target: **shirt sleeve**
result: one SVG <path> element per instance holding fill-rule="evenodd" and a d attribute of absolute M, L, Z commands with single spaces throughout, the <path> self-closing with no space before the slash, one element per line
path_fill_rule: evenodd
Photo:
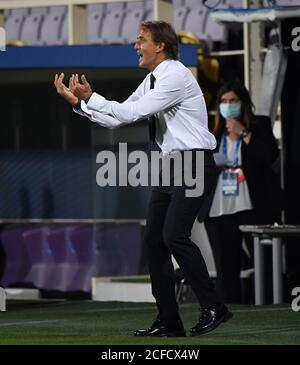
<path fill-rule="evenodd" d="M 97 93 L 93 93 L 87 105 L 87 109 L 112 118 L 120 124 L 128 124 L 151 116 L 152 115 L 170 108 L 184 99 L 185 95 L 185 87 L 183 78 L 179 78 L 177 74 L 171 73 L 163 76 L 158 80 L 156 81 L 155 88 L 148 91 L 139 97 L 138 93 L 135 93 L 123 103 L 119 103 L 115 101 L 109 101 Z M 110 127 L 108 124 L 106 127 Z"/>
<path fill-rule="evenodd" d="M 136 101 L 141 97 L 144 95 L 144 91 L 145 85 L 147 78 L 144 79 L 144 80 L 132 94 L 127 98 L 125 102 L 132 102 Z"/>
<path fill-rule="evenodd" d="M 120 121 L 108 115 L 103 114 L 95 111 L 92 111 L 88 110 L 84 101 L 81 101 L 81 104 L 79 108 L 77 107 L 78 108 L 73 107 L 73 111 L 78 114 L 82 116 L 86 117 L 93 122 L 94 122 L 104 127 L 111 129 L 116 128 L 123 124 L 125 124 Z"/>
<path fill-rule="evenodd" d="M 109 115 L 104 114 L 99 112 L 93 111 L 92 110 L 92 114 L 89 118 L 91 121 L 96 123 L 102 126 L 107 128 L 112 129 L 119 127 L 126 123 L 119 120 Z"/>
<path fill-rule="evenodd" d="M 77 106 L 73 106 L 73 111 L 78 114 L 86 117 L 90 117 L 92 114 L 92 112 L 91 111 L 87 109 L 87 107 L 86 103 L 82 100 L 79 107 Z"/>

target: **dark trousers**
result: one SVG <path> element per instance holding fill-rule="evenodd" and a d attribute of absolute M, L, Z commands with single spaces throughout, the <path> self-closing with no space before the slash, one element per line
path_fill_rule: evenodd
<path fill-rule="evenodd" d="M 217 289 L 223 300 L 227 303 L 241 303 L 242 299 L 241 290 L 241 286 L 240 271 L 247 267 L 243 267 L 243 261 L 245 265 L 242 247 L 243 237 L 250 254 L 252 254 L 253 248 L 252 238 L 250 234 L 243 234 L 239 229 L 239 225 L 253 224 L 257 223 L 257 216 L 253 210 L 248 210 L 235 213 L 235 214 L 224 215 L 217 217 L 213 217 L 205 219 L 205 225 L 207 233 L 212 249 L 216 267 L 217 275 Z M 249 259 L 249 267 L 253 267 L 251 264 L 251 259 Z"/>
<path fill-rule="evenodd" d="M 196 295 L 199 302 L 202 307 L 208 307 L 221 301 L 209 276 L 207 268 L 199 248 L 190 239 L 192 227 L 196 218 L 199 213 L 204 216 L 207 214 L 212 196 L 213 191 L 216 181 L 217 173 L 214 161 L 210 151 L 205 151 L 204 160 L 204 191 L 202 195 L 198 197 L 186 197 L 185 192 L 187 186 L 174 186 L 168 193 L 158 187 L 153 189 L 149 206 L 144 240 L 147 247 L 149 268 L 152 286 L 152 293 L 155 298 L 160 318 L 170 322 L 179 317 L 178 312 L 178 307 L 175 295 L 175 283 L 174 270 L 171 258 L 171 254 L 173 255 Z M 197 163 L 193 158 L 193 164 Z"/>

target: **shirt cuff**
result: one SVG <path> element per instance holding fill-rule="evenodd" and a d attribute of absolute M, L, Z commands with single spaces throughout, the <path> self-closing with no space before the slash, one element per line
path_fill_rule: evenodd
<path fill-rule="evenodd" d="M 87 104 L 83 101 L 81 101 L 81 106 L 80 104 L 81 109 L 86 115 L 90 116 L 92 115 L 92 111 L 88 109 Z"/>
<path fill-rule="evenodd" d="M 82 102 L 78 103 L 75 105 L 73 107 L 74 112 L 75 112 L 83 116 L 91 117 L 92 115 L 92 111 L 88 110 L 86 105 L 84 101 L 80 101 Z"/>
<path fill-rule="evenodd" d="M 106 99 L 100 95 L 96 93 L 93 93 L 90 97 L 87 104 L 87 109 L 90 109 L 96 111 L 102 111 L 100 110 L 104 107 Z"/>

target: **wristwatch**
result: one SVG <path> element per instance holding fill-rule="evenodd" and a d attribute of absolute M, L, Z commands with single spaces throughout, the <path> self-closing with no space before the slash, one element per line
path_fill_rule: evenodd
<path fill-rule="evenodd" d="M 243 138 L 242 139 L 246 137 L 246 136 L 251 132 L 245 129 L 242 131 L 241 131 L 239 136 L 241 137 L 239 138 Z"/>
<path fill-rule="evenodd" d="M 74 106 L 73 104 L 73 108 L 77 110 L 81 108 L 81 100 L 79 100 Z"/>

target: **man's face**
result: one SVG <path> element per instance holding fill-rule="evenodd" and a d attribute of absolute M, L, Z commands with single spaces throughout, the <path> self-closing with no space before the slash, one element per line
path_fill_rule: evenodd
<path fill-rule="evenodd" d="M 157 65 L 162 61 L 162 57 L 165 57 L 163 53 L 163 49 L 164 45 L 162 44 L 157 44 L 153 42 L 151 32 L 146 29 L 141 28 L 135 44 L 135 48 L 137 51 L 139 58 L 139 67 L 147 68 L 150 72 L 154 70 Z"/>

